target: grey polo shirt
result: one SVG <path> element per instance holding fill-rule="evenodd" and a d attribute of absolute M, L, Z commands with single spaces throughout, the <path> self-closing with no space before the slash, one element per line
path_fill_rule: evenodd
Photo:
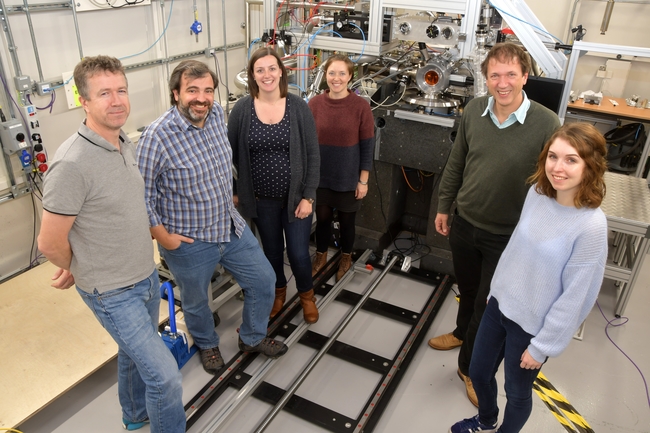
<path fill-rule="evenodd" d="M 70 269 L 79 288 L 90 293 L 96 290 L 102 292 L 132 285 L 148 277 L 154 271 L 153 249 L 144 197 L 144 183 L 137 166 L 134 146 L 124 132 L 120 131 L 121 151 L 87 127 L 84 121 L 77 132 L 60 146 L 44 179 L 43 208 L 51 213 L 76 217 L 68 237 L 73 253 Z"/>

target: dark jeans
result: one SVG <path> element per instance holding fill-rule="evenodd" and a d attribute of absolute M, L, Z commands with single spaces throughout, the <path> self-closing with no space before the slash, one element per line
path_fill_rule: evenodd
<path fill-rule="evenodd" d="M 455 274 L 460 294 L 460 302 L 456 322 L 457 326 L 453 333 L 455 337 L 463 341 L 460 351 L 458 364 L 461 371 L 464 375 L 468 375 L 472 352 L 477 331 L 485 308 L 492 278 L 500 257 L 510 239 L 510 235 L 496 235 L 475 227 L 470 223 L 456 215 L 452 224 L 449 238 Z"/>
<path fill-rule="evenodd" d="M 522 355 L 527 348 L 533 336 L 525 332 L 518 324 L 504 316 L 499 309 L 497 298 L 491 298 L 483 316 L 475 341 L 474 351 L 477 355 L 472 358 L 469 374 L 479 402 L 479 415 L 482 422 L 492 424 L 496 423 L 499 411 L 497 404 L 498 389 L 495 375 L 502 361 L 504 365 L 505 383 L 505 389 L 507 401 L 502 425 L 498 428 L 500 433 L 517 433 L 522 429 L 529 417 L 532 410 L 532 385 L 539 371 L 535 369 L 531 370 L 520 368 L 520 360 Z"/>
<path fill-rule="evenodd" d="M 258 229 L 265 255 L 275 271 L 276 277 L 276 288 L 287 286 L 287 280 L 284 273 L 284 247 L 286 238 L 286 248 L 290 266 L 296 281 L 296 287 L 299 292 L 305 292 L 311 290 L 313 286 L 311 271 L 311 260 L 309 252 L 309 239 L 311 231 L 312 221 L 311 216 L 304 219 L 297 219 L 293 222 L 289 223 L 286 205 L 283 201 L 269 199 L 257 199 L 257 211 L 258 217 L 253 219 Z"/>
<path fill-rule="evenodd" d="M 230 242 L 205 242 L 195 239 L 193 243 L 182 242 L 176 250 L 167 250 L 159 245 L 161 255 L 167 263 L 179 287 L 186 324 L 197 346 L 203 350 L 219 346 L 220 340 L 215 328 L 208 302 L 208 290 L 215 267 L 220 264 L 231 273 L 244 292 L 244 303 L 242 315 L 242 324 L 239 330 L 239 336 L 245 344 L 254 346 L 260 343 L 266 335 L 269 315 L 275 295 L 273 284 L 274 274 L 256 239 L 246 225 L 241 237 L 237 236 L 234 225 L 231 225 Z"/>

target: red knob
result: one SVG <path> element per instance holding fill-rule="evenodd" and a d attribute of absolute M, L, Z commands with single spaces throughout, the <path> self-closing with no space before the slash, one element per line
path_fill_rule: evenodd
<path fill-rule="evenodd" d="M 48 168 L 47 164 L 42 163 L 42 164 L 39 165 L 38 168 L 40 172 L 45 172 Z"/>
<path fill-rule="evenodd" d="M 46 161 L 46 155 L 42 153 L 40 153 L 36 155 L 36 159 L 41 163 L 47 162 Z"/>

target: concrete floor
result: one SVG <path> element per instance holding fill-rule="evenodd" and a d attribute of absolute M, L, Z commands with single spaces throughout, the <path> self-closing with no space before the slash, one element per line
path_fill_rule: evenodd
<path fill-rule="evenodd" d="M 574 340 L 560 357 L 549 360 L 543 368 L 544 375 L 586 420 L 594 431 L 600 433 L 650 433 L 650 405 L 644 380 L 633 364 L 609 341 L 605 333 L 607 323 L 596 305 L 587 318 L 583 341 Z M 447 432 L 449 426 L 460 419 L 474 415 L 476 410 L 466 398 L 463 384 L 456 374 L 458 349 L 447 352 L 434 351 L 427 346 L 428 338 L 453 330 L 457 305 L 454 295 L 450 292 L 427 334 L 389 405 L 374 431 L 379 433 L 414 432 Z M 121 431 L 120 410 L 117 399 L 116 362 L 111 362 L 22 425 L 20 429 L 25 433 L 76 432 L 116 433 Z M 299 394 L 353 417 L 377 379 L 375 374 L 327 356 L 299 390 Z M 650 304 L 650 261 L 646 261 L 626 312 L 629 321 L 621 327 L 609 327 L 610 337 L 646 374 L 650 373 L 650 347 L 647 333 L 650 328 L 650 317 L 646 309 Z M 341 337 L 345 341 L 389 356 L 394 349 L 393 341 L 403 333 L 402 325 L 361 312 Z M 314 354 L 311 349 L 295 345 L 272 370 L 269 382 L 286 387 Z M 221 350 L 226 359 L 236 353 L 236 331 L 241 319 L 241 301 L 232 299 L 219 310 L 222 322 L 217 329 L 222 339 Z M 389 275 L 388 289 L 378 289 L 376 296 L 396 303 L 419 304 L 428 289 Z M 220 432 L 244 432 L 252 430 L 271 407 L 252 398 Z M 534 394 L 534 409 L 523 433 L 559 433 L 567 431 L 540 399 Z M 195 355 L 183 369 L 185 397 L 186 401 L 209 379 Z M 323 430 L 282 412 L 266 431 L 271 432 L 319 432 Z M 313 329 L 325 334 L 331 331 L 349 308 L 333 302 L 324 312 Z M 611 281 L 605 280 L 598 301 L 608 319 L 613 317 L 616 288 Z M 365 276 L 355 276 L 347 289 L 362 290 Z M 196 423 L 189 432 L 199 432 L 207 420 Z M 499 396 L 501 408 L 506 398 L 502 391 Z M 499 385 L 503 384 L 501 371 L 498 376 Z M 259 364 L 254 363 L 248 370 L 254 370 Z M 138 431 L 149 432 L 146 427 Z"/>

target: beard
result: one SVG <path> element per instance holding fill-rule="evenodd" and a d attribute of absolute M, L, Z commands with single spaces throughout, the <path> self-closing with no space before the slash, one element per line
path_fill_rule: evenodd
<path fill-rule="evenodd" d="M 199 123 L 206 119 L 209 112 L 209 105 L 211 104 L 205 103 L 193 102 L 185 106 L 182 102 L 178 101 L 178 108 L 181 113 L 193 123 Z M 205 114 L 201 115 L 196 113 L 191 107 L 204 107 L 208 108 Z"/>

